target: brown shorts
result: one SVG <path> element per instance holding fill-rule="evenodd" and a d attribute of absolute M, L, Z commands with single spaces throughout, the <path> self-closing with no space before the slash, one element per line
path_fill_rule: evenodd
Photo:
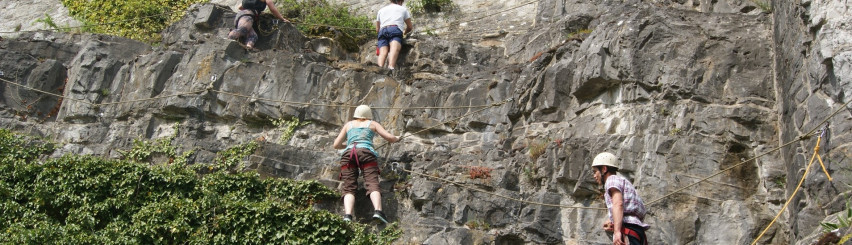
<path fill-rule="evenodd" d="M 343 195 L 350 194 L 354 194 L 357 189 L 357 182 L 359 165 L 363 174 L 365 187 L 367 191 L 366 194 L 369 195 L 373 192 L 377 192 L 380 191 L 379 184 L 379 179 L 380 171 L 378 167 L 377 160 L 374 154 L 370 150 L 362 148 L 355 148 L 355 154 L 351 154 L 351 150 L 347 150 L 342 154 L 340 162 L 341 169 L 340 178 L 343 182 L 341 189 Z M 356 162 L 356 154 L 358 162 Z"/>

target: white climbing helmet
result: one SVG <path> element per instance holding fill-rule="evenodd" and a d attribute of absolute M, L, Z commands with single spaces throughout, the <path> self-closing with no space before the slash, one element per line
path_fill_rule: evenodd
<path fill-rule="evenodd" d="M 592 164 L 592 167 L 603 166 L 618 168 L 618 160 L 616 156 L 611 153 L 607 152 L 602 152 L 595 157 Z"/>
<path fill-rule="evenodd" d="M 369 106 L 365 105 L 360 105 L 355 109 L 353 117 L 356 118 L 361 118 L 370 119 L 372 116 L 371 108 Z"/>

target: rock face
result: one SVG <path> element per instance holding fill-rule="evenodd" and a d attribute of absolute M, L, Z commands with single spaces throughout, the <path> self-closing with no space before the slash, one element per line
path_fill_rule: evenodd
<path fill-rule="evenodd" d="M 829 125 L 820 152 L 825 163 L 834 180 L 830 183 L 816 165 L 812 167 L 799 195 L 793 201 L 794 205 L 785 211 L 793 214 L 787 216 L 786 228 L 790 229 L 791 239 L 801 244 L 811 244 L 819 238 L 819 223 L 834 216 L 839 211 L 845 211 L 845 205 L 850 199 L 850 190 L 845 182 L 850 184 L 848 143 L 850 139 L 849 120 L 852 116 L 849 112 L 849 96 L 852 92 L 852 72 L 850 64 L 852 53 L 850 48 L 852 29 L 849 25 L 850 17 L 849 3 L 810 1 L 778 1 L 773 3 L 775 19 L 774 25 L 777 54 L 775 58 L 778 94 L 786 99 L 776 104 L 776 111 L 781 122 L 779 138 L 785 141 L 793 140 L 797 136 L 808 132 L 826 120 Z M 786 183 L 797 183 L 813 153 L 814 143 L 810 140 L 782 150 L 780 157 L 784 158 Z M 790 193 L 795 186 L 788 185 L 785 192 Z M 828 118 L 839 109 L 837 116 Z"/>
<path fill-rule="evenodd" d="M 248 51 L 225 37 L 235 16 L 229 6 L 210 4 L 193 6 L 182 20 L 164 31 L 162 44 L 156 47 L 118 37 L 41 32 L 29 33 L 0 42 L 0 79 L 0 123 L 5 128 L 49 137 L 66 145 L 53 154 L 94 154 L 118 159 L 136 140 L 174 136 L 182 152 L 193 150 L 191 164 L 211 163 L 217 152 L 247 141 L 263 139 L 262 149 L 247 159 L 247 167 L 268 176 L 319 180 L 330 186 L 337 186 L 337 153 L 330 145 L 358 103 L 373 105 L 374 119 L 405 140 L 389 146 L 377 141 L 382 158 L 384 210 L 392 221 L 399 221 L 404 233 L 398 244 L 607 244 L 611 239 L 600 228 L 607 216 L 599 188 L 590 174 L 590 159 L 599 152 L 610 151 L 621 157 L 621 174 L 634 183 L 647 206 L 650 244 L 751 244 L 780 210 L 785 213 L 757 242 L 764 244 L 813 244 L 821 234 L 820 225 L 845 208 L 852 182 L 847 150 L 850 124 L 850 59 L 848 3 L 775 1 L 767 11 L 754 1 L 541 1 L 535 2 L 536 13 L 523 15 L 536 27 L 478 38 L 461 33 L 454 39 L 420 34 L 410 38 L 401 55 L 401 70 L 393 74 L 375 66 L 375 43 L 364 44 L 358 54 L 351 54 L 333 40 L 304 37 L 292 24 L 262 22 L 258 51 Z M 830 181 L 813 165 L 801 190 L 787 210 L 780 209 L 794 190 L 811 155 L 817 137 L 802 137 L 828 117 L 829 126 L 819 150 L 834 181 Z M 272 120 L 295 119 L 312 123 L 299 128 L 288 142 L 281 139 L 288 129 L 273 125 Z M 358 195 L 357 219 L 368 219 L 371 209 L 366 196 Z M 502 24 L 483 24 L 480 31 L 491 30 Z M 469 0 L 458 5 L 485 4 Z"/>

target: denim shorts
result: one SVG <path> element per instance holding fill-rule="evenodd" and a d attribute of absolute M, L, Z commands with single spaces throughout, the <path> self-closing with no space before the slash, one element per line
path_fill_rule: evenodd
<path fill-rule="evenodd" d="M 391 41 L 396 41 L 402 44 L 403 42 L 403 32 L 396 26 L 386 26 L 379 31 L 378 38 L 377 46 L 380 48 L 384 46 L 389 46 Z"/>

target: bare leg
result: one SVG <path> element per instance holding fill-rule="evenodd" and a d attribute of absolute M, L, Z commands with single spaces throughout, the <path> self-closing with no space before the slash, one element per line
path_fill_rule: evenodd
<path fill-rule="evenodd" d="M 400 42 L 396 41 L 391 41 L 390 44 L 390 51 L 388 55 L 389 63 L 388 65 L 390 69 L 395 69 L 396 63 L 402 46 Z"/>
<path fill-rule="evenodd" d="M 344 212 L 345 214 L 349 214 L 351 215 L 353 211 L 355 200 L 355 196 L 352 194 L 345 194 L 343 198 L 344 208 Z"/>
<path fill-rule="evenodd" d="M 375 192 L 370 193 L 370 198 L 374 207 L 375 210 L 382 210 L 381 197 L 381 193 L 377 191 L 373 191 Z"/>
<path fill-rule="evenodd" d="M 385 61 L 388 55 L 388 46 L 384 46 L 380 48 L 380 50 L 378 58 L 378 65 L 381 67 L 385 67 Z"/>

